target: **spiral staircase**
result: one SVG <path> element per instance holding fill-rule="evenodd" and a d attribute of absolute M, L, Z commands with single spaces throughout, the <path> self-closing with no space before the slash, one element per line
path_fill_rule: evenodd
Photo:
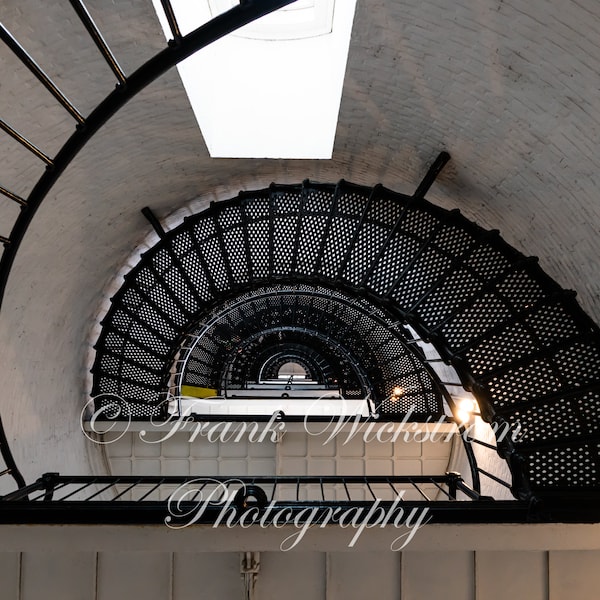
<path fill-rule="evenodd" d="M 171 229 L 144 211 L 160 238 L 126 277 L 104 317 L 96 344 L 91 393 L 100 411 L 119 398 L 121 409 L 142 427 L 169 417 L 166 400 L 190 388 L 242 395 L 251 382 L 274 378 L 288 360 L 300 365 L 312 380 L 349 398 L 368 399 L 368 418 L 392 422 L 441 418 L 456 421 L 455 395 L 462 389 L 474 394 L 483 420 L 518 431 L 515 441 L 466 439 L 465 451 L 478 446 L 505 459 L 510 470 L 513 501 L 493 501 L 476 492 L 478 476 L 491 477 L 470 453 L 473 489 L 455 474 L 399 477 L 248 477 L 248 486 L 312 486 L 323 491 L 322 501 L 289 503 L 292 510 L 331 508 L 330 486 L 413 486 L 437 485 L 442 501 L 421 501 L 437 523 L 425 528 L 401 554 L 387 551 L 399 531 L 391 527 L 368 530 L 355 552 L 349 552 L 347 530 L 312 528 L 302 552 L 282 553 L 280 528 L 212 528 L 216 515 L 208 515 L 204 525 L 175 533 L 164 526 L 165 502 L 148 500 L 146 489 L 189 482 L 189 476 L 43 475 L 34 483 L 23 479 L 0 420 L 1 480 L 18 489 L 0 491 L 0 596 L 11 600 L 142 597 L 148 599 L 212 597 L 365 598 L 376 592 L 380 598 L 594 598 L 598 588 L 600 471 L 600 332 L 573 296 L 542 271 L 535 258 L 523 256 L 494 232 L 426 201 L 427 191 L 448 157 L 443 153 L 412 196 L 346 182 L 273 185 L 216 203 Z M 123 70 L 82 0 L 69 0 L 84 29 L 78 33 L 61 3 L 11 3 L 21 43 L 1 24 L 0 36 L 23 81 L 17 91 L 3 81 L 11 105 L 35 108 L 18 123 L 0 120 L 3 136 L 28 158 L 2 184 L 0 304 L 11 275 L 23 280 L 28 273 L 12 267 L 37 211 L 65 171 L 106 123 L 153 81 L 198 49 L 291 0 L 248 0 L 186 36 L 181 34 L 170 0 L 161 0 L 173 37 L 159 51 L 135 18 L 149 8 L 142 2 L 88 3 L 121 49 L 138 46 L 149 52 L 137 70 Z M 536 117 L 555 102 L 535 104 L 536 87 L 524 65 L 546 46 L 529 45 L 527 20 L 536 21 L 537 34 L 554 40 L 543 75 L 575 98 L 556 116 L 572 123 L 524 170 L 522 192 L 539 166 L 577 157 L 578 141 L 591 156 L 589 137 L 579 130 L 594 121 L 594 106 L 579 101 L 593 79 L 581 69 L 577 88 L 572 75 L 594 55 L 594 44 L 585 36 L 594 26 L 594 10 L 590 6 L 541 7 L 541 3 L 487 6 L 464 6 L 414 2 L 399 9 L 383 2 L 379 14 L 361 33 L 379 41 L 397 30 L 380 26 L 395 11 L 414 19 L 408 27 L 427 43 L 446 35 L 451 17 L 498 46 L 487 63 L 468 52 L 465 70 L 452 85 L 470 87 L 502 73 L 489 63 L 502 62 L 514 86 L 494 109 L 511 111 L 510 103 L 528 105 Z M 97 96 L 84 94 L 89 110 L 77 109 L 26 49 L 52 10 L 66 51 L 55 75 L 67 72 L 84 86 L 88 75 L 101 83 L 103 67 L 116 78 Z M 416 114 L 420 137 L 433 122 L 457 113 L 436 110 L 439 103 L 455 101 L 459 113 L 472 110 L 422 82 L 420 67 L 409 60 L 422 52 L 410 42 L 401 48 L 410 68 L 412 102 L 399 101 L 402 112 L 420 103 L 427 109 Z M 548 140 L 514 136 L 513 128 L 527 112 L 515 111 L 505 130 L 490 128 L 485 156 L 498 149 L 498 131 L 508 139 L 511 153 L 498 152 L 502 175 L 483 173 L 478 182 L 498 182 L 509 168 L 521 172 L 519 143 L 535 155 Z M 366 128 L 385 123 L 385 114 L 369 99 L 356 105 Z M 412 139 L 406 155 L 398 143 L 403 122 L 389 138 L 382 138 L 398 162 L 423 148 Z M 526 40 L 523 55 L 512 56 L 514 40 L 491 15 L 503 15 Z M 395 42 L 384 41 L 365 66 L 396 61 Z M 82 36 L 92 41 L 101 59 L 79 71 Z M 439 46 L 441 67 L 455 59 L 456 36 Z M 477 114 L 456 145 L 479 143 Z M 565 171 L 593 182 L 593 172 L 575 160 L 578 168 Z M 60 128 L 44 131 L 43 107 Z M 33 45 L 35 57 L 47 62 L 42 50 L 51 39 Z M 40 101 L 35 86 L 50 94 L 55 107 Z M 58 112 L 64 109 L 71 119 L 64 134 Z M 121 501 L 128 494 L 140 490 L 141 501 Z M 466 121 L 458 119 L 448 127 L 456 134 Z M 38 148 L 24 133 L 45 139 Z M 123 22 L 114 39 L 109 24 Z M 566 76 L 560 69 L 561 56 L 569 63 Z M 366 506 L 348 497 L 345 506 Z M 372 151 L 374 136 L 360 150 Z"/>
<path fill-rule="evenodd" d="M 444 401 L 452 413 L 452 387 L 462 387 L 476 396 L 484 420 L 521 428 L 517 442 L 499 444 L 497 450 L 511 467 L 514 494 L 520 499 L 545 498 L 569 503 L 571 496 L 592 505 L 598 491 L 600 435 L 598 429 L 600 340 L 598 328 L 579 306 L 571 292 L 561 289 L 536 263 L 505 243 L 497 232 L 484 230 L 455 211 L 448 212 L 425 201 L 426 193 L 448 156 L 443 154 L 411 197 L 378 186 L 369 188 L 348 183 L 275 185 L 216 204 L 167 233 L 155 219 L 153 223 L 161 238 L 130 273 L 105 318 L 96 349 L 93 396 L 113 395 L 121 397 L 136 418 L 164 416 L 164 396 L 186 384 L 211 389 L 245 385 L 259 364 L 231 356 L 222 332 L 238 328 L 247 346 L 267 358 L 258 341 L 262 334 L 286 336 L 284 349 L 324 380 L 336 380 L 346 394 L 370 395 L 373 409 L 391 420 L 401 419 L 414 404 L 419 418 L 445 415 Z M 84 117 L 4 26 L 0 27 L 0 38 L 29 72 L 75 120 L 77 127 L 54 156 L 40 149 L 4 120 L 0 124 L 5 133 L 43 163 L 45 170 L 26 195 L 0 186 L 0 193 L 20 210 L 9 235 L 0 236 L 4 249 L 0 265 L 0 293 L 3 297 L 16 254 L 40 205 L 74 158 L 113 115 L 149 84 L 186 57 L 238 27 L 289 2 L 244 2 L 183 37 L 169 2 L 163 2 L 173 39 L 132 74 L 124 73 L 81 0 L 72 0 L 72 6 L 118 83 L 88 115 Z M 0 439 L 8 475 L 24 488 L 4 435 Z M 459 381 L 443 381 L 433 366 L 436 360 L 451 366 Z M 208 317 L 220 326 L 204 332 L 201 323 Z M 436 358 L 424 355 L 425 344 L 435 347 Z M 190 342 L 202 333 L 204 347 Z M 277 316 L 275 324 L 269 322 L 269 311 Z"/>
<path fill-rule="evenodd" d="M 198 336 L 198 323 L 205 324 L 211 314 L 230 335 L 212 327 L 186 375 L 188 383 L 219 389 L 219 375 L 229 362 L 226 342 L 234 331 L 243 340 L 277 325 L 282 333 L 297 326 L 308 335 L 318 331 L 348 351 L 365 374 L 370 372 L 376 405 L 386 418 L 402 417 L 413 403 L 422 415 L 439 416 L 446 385 L 461 385 L 475 395 L 484 419 L 521 427 L 514 449 L 498 449 L 516 470 L 517 462 L 525 467 L 532 490 L 542 494 L 598 488 L 600 437 L 598 431 L 600 340 L 598 328 L 580 309 L 572 292 L 563 290 L 542 271 L 535 259 L 527 258 L 505 243 L 496 231 L 485 231 L 455 211 L 446 211 L 427 202 L 418 191 L 411 197 L 377 186 L 369 188 L 341 181 L 335 185 L 306 182 L 296 185 L 275 185 L 214 204 L 166 233 L 127 276 L 104 320 L 94 367 L 94 396 L 114 394 L 126 400 L 134 417 L 159 416 L 175 364 L 185 362 L 180 349 L 190 347 L 189 336 Z M 434 345 L 441 359 L 455 368 L 459 382 L 439 382 L 416 342 L 421 339 Z M 413 390 L 400 404 L 389 401 L 395 386 Z M 409 326 L 421 336 L 415 340 L 405 327 Z M 353 307 L 340 317 L 342 304 Z"/>

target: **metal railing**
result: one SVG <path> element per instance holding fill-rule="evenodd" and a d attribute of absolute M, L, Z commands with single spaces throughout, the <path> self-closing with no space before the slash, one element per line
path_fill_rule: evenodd
<path fill-rule="evenodd" d="M 436 476 L 149 476 L 64 476 L 49 472 L 32 484 L 0 498 L 0 523 L 87 523 L 140 524 L 144 523 L 191 524 L 220 524 L 226 517 L 229 524 L 237 524 L 250 511 L 261 518 L 261 525 L 269 525 L 284 511 L 299 522 L 314 521 L 353 510 L 370 518 L 376 509 L 393 519 L 418 511 L 427 516 L 427 522 L 523 522 L 529 519 L 530 503 L 515 501 L 497 501 L 479 494 L 465 483 L 459 473 L 451 472 Z M 461 492 L 465 499 L 460 501 Z"/>
<path fill-rule="evenodd" d="M 103 125 L 131 99 L 168 70 L 195 52 L 248 23 L 291 3 L 296 0 L 265 0 L 243 2 L 184 36 L 180 32 L 169 0 L 161 0 L 173 37 L 160 52 L 153 56 L 133 73 L 126 76 L 86 8 L 82 0 L 70 0 L 71 4 L 100 52 L 118 80 L 117 88 L 108 90 L 106 96 L 87 117 L 81 114 L 43 69 L 2 23 L 0 23 L 0 39 L 76 121 L 76 127 L 55 156 L 50 157 L 9 124 L 0 119 L 0 128 L 48 166 L 25 198 L 0 185 L 0 195 L 18 204 L 21 209 L 8 236 L 0 234 L 0 242 L 4 247 L 0 261 L 0 303 L 1 307 L 10 273 L 19 247 L 40 205 L 66 168 Z M 25 483 L 12 457 L 3 427 L 0 420 L 0 449 L 6 468 L 0 471 L 0 475 L 12 475 L 19 487 L 24 487 Z"/>
<path fill-rule="evenodd" d="M 118 83 L 88 116 L 84 117 L 73 105 L 44 71 L 0 22 L 0 38 L 53 96 L 75 119 L 77 127 L 54 157 L 49 157 L 8 124 L 0 119 L 0 128 L 52 168 L 46 169 L 26 199 L 1 186 L 0 193 L 19 204 L 21 209 L 9 236 L 0 236 L 0 240 L 5 246 L 0 263 L 0 307 L 3 299 L 8 278 L 18 249 L 38 208 L 66 168 L 103 125 L 131 99 L 165 72 L 195 52 L 258 18 L 294 2 L 296 0 L 275 0 L 245 1 L 234 7 L 184 36 L 181 35 L 173 16 L 173 10 L 168 0 L 161 1 L 172 29 L 173 38 L 164 49 L 152 57 L 134 72 L 128 75 L 124 74 L 81 0 L 70 1 L 94 42 L 118 79 Z"/>
<path fill-rule="evenodd" d="M 5 467 L 0 470 L 0 477 L 11 476 L 18 487 L 21 488 L 25 487 L 25 481 L 17 466 L 9 446 L 6 436 L 1 417 L 0 418 L 0 454 L 2 457 Z"/>
<path fill-rule="evenodd" d="M 458 473 L 450 472 L 443 475 L 367 476 L 348 475 L 344 476 L 173 476 L 62 476 L 56 473 L 47 473 L 35 482 L 1 498 L 4 502 L 26 499 L 31 502 L 42 502 L 46 501 L 63 502 L 69 501 L 88 502 L 104 497 L 105 501 L 114 502 L 130 500 L 139 493 L 135 502 L 165 500 L 165 491 L 172 495 L 174 486 L 181 489 L 192 486 L 194 493 L 202 495 L 203 491 L 215 486 L 226 496 L 236 495 L 247 490 L 247 495 L 256 494 L 258 504 L 286 499 L 293 502 L 319 502 L 336 501 L 352 503 L 375 500 L 392 500 L 412 494 L 418 499 L 433 503 L 438 495 L 442 500 L 455 501 L 460 490 L 471 500 L 487 499 L 467 485 Z"/>
<path fill-rule="evenodd" d="M 589 392 L 597 394 L 600 388 L 597 379 L 598 329 L 569 295 L 543 274 L 532 259 L 527 259 L 498 239 L 492 244 L 507 261 L 507 268 L 490 270 L 475 293 L 465 298 L 438 322 L 427 327 L 418 316 L 427 300 L 447 281 L 445 270 L 425 293 L 397 314 L 413 318 L 418 333 L 441 349 L 442 358 L 457 366 L 463 385 L 471 389 L 491 421 L 495 411 L 502 411 L 508 420 L 526 404 L 568 401 L 577 416 L 592 433 L 564 435 L 566 418 L 559 420 L 543 441 L 526 438 L 517 444 L 505 444 L 497 449 L 508 462 L 513 478 L 513 487 L 520 499 L 531 498 L 523 467 L 528 462 L 537 465 L 536 483 L 538 487 L 553 488 L 555 480 L 570 482 L 571 474 L 591 456 L 595 466 L 592 476 L 583 469 L 574 483 L 596 488 L 600 463 L 597 432 L 587 422 L 588 415 L 580 407 L 590 400 L 582 397 L 583 384 L 589 386 Z M 9 235 L 0 237 L 5 246 L 0 265 L 0 304 L 16 254 L 38 207 L 67 167 L 98 130 L 134 96 L 162 74 L 195 51 L 250 21 L 294 0 L 276 0 L 246 1 L 184 37 L 180 34 L 169 0 L 162 0 L 173 37 L 167 46 L 129 76 L 124 73 L 80 0 L 70 1 L 118 81 L 117 85 L 88 116 L 82 115 L 5 27 L 0 26 L 0 38 L 75 120 L 75 130 L 55 156 L 49 156 L 8 123 L 0 120 L 0 129 L 48 166 L 26 198 L 0 185 L 0 194 L 20 206 L 21 210 Z M 527 282 L 538 285 L 544 290 L 540 299 L 521 305 L 510 306 L 508 318 L 499 314 L 495 324 L 467 342 L 450 344 L 443 330 L 461 312 L 478 304 L 502 282 L 515 273 L 527 275 Z M 499 363 L 487 370 L 477 366 L 472 356 L 467 356 L 469 347 L 490 335 L 504 335 L 504 327 L 519 328 L 536 343 L 536 350 L 526 356 Z M 49 476 L 45 476 L 34 485 L 44 492 L 44 502 L 31 503 L 27 493 L 9 494 L 2 499 L 2 506 L 31 508 L 35 504 L 65 507 L 74 498 L 57 502 L 46 497 Z M 499 390 L 509 390 L 506 380 L 530 366 L 529 378 L 520 387 L 530 389 L 525 400 L 512 404 L 499 391 L 489 392 L 492 383 Z M 0 475 L 11 476 L 22 490 L 29 490 L 16 466 L 0 421 L 0 449 L 6 467 L 0 470 Z M 357 285 L 367 298 L 375 295 L 364 287 L 379 258 L 386 252 L 412 202 L 405 210 Z M 551 360 L 548 372 L 565 382 L 559 390 L 547 384 L 543 392 L 537 392 L 538 362 Z M 413 196 L 420 202 L 448 157 L 443 152 Z M 85 488 L 102 484 L 110 487 L 87 502 L 89 506 L 105 501 L 95 500 L 116 486 L 126 484 L 122 477 L 112 482 L 89 478 Z M 560 343 L 547 345 L 544 332 L 551 332 L 553 341 L 558 326 L 551 320 L 553 308 L 562 309 Z M 571 454 L 568 463 L 548 452 L 547 446 L 568 446 Z M 453 270 L 479 249 L 479 244 L 456 255 L 451 262 Z M 340 274 L 350 259 L 358 234 L 358 227 L 340 265 Z M 496 233 L 476 230 L 473 236 L 482 243 L 496 237 Z M 571 371 L 578 374 L 574 383 L 569 371 L 561 372 L 558 366 L 566 358 L 572 362 Z M 375 187 L 368 205 L 377 198 L 382 188 Z M 546 474 L 546 463 L 561 475 Z M 423 255 L 425 244 L 412 261 L 411 266 Z M 435 238 L 431 232 L 423 241 L 427 245 Z M 492 474 L 477 467 L 476 472 L 488 477 Z M 476 504 L 488 501 L 479 497 L 469 504 Z M 49 488 L 53 496 L 58 491 L 53 483 Z M 133 486 L 149 485 L 148 478 Z M 367 213 L 366 206 L 360 219 L 362 225 Z M 536 314 L 541 307 L 551 312 Z M 447 221 L 459 219 L 454 212 Z M 384 295 L 389 298 L 393 285 Z M 508 348 L 499 354 L 510 354 Z"/>

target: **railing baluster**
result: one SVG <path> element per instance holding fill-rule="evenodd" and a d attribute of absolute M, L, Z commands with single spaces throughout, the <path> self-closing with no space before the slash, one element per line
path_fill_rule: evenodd
<path fill-rule="evenodd" d="M 374 201 L 376 201 L 379 197 L 383 188 L 382 184 L 377 184 L 373 188 L 357 221 L 356 227 L 349 244 L 341 261 L 336 277 L 336 279 L 342 279 L 345 272 L 360 235 L 368 214 Z"/>
<path fill-rule="evenodd" d="M 84 483 L 81 487 L 77 488 L 76 489 L 65 496 L 61 497 L 62 498 L 57 499 L 57 501 L 62 502 L 87 488 L 96 483 L 96 479 L 92 479 L 91 481 Z M 118 483 L 119 479 L 117 478 L 116 480 L 109 485 L 109 487 L 115 483 Z M 55 488 L 54 492 L 57 489 Z"/>
<path fill-rule="evenodd" d="M 479 467 L 477 469 L 479 473 L 480 473 L 484 475 L 503 486 L 510 489 L 511 488 L 511 484 L 497 477 L 485 470 Z"/>
<path fill-rule="evenodd" d="M 388 480 L 388 483 L 390 487 L 396 496 L 397 497 L 399 496 L 399 492 L 396 489 L 392 482 Z"/>
<path fill-rule="evenodd" d="M 411 484 L 417 491 L 426 501 L 430 501 L 430 499 L 416 483 L 411 479 L 410 482 Z M 434 482 L 433 482 L 434 484 L 436 483 Z"/>
<path fill-rule="evenodd" d="M 317 254 L 317 259 L 314 266 L 314 272 L 318 274 L 322 267 L 325 249 L 327 244 L 327 240 L 331 232 L 332 225 L 334 218 L 334 213 L 337 213 L 338 202 L 341 195 L 344 182 L 344 180 L 340 180 L 335 187 L 332 197 L 332 203 L 323 232 L 323 234 Z"/>
<path fill-rule="evenodd" d="M 345 478 L 341 480 L 342 481 L 346 494 L 348 501 L 351 501 L 351 497 L 347 486 Z"/>
<path fill-rule="evenodd" d="M 137 486 L 137 482 L 133 482 L 135 483 L 132 483 L 121 492 L 119 493 L 110 500 L 112 502 L 116 501 L 118 499 Z M 92 498 L 91 497 L 87 499 L 88 501 Z"/>
<path fill-rule="evenodd" d="M 0 128 L 6 132 L 11 137 L 18 142 L 37 157 L 50 166 L 53 166 L 53 160 L 49 157 L 36 146 L 4 121 L 0 119 Z"/>
<path fill-rule="evenodd" d="M 497 447 L 488 443 L 484 442 L 481 440 L 467 436 L 466 441 L 471 443 L 475 443 L 482 446 L 497 452 L 498 448 Z"/>
<path fill-rule="evenodd" d="M 191 500 L 194 501 L 195 501 L 199 494 L 201 494 L 204 489 L 208 484 L 208 482 L 204 482 L 197 490 L 193 496 Z"/>
<path fill-rule="evenodd" d="M 428 191 L 445 165 L 451 158 L 448 152 L 442 150 L 436 158 L 433 164 L 429 168 L 425 176 L 417 188 L 413 196 L 421 201 L 425 196 Z"/>
<path fill-rule="evenodd" d="M 96 492 L 90 496 L 86 498 L 85 497 L 85 501 L 89 501 L 93 498 L 99 495 L 108 489 L 118 484 L 118 480 L 114 482 L 111 482 L 107 485 Z M 113 502 L 114 498 L 110 500 Z"/>
<path fill-rule="evenodd" d="M 126 84 L 126 78 L 120 66 L 104 39 L 84 4 L 81 0 L 70 0 L 71 4 L 102 55 L 121 84 Z"/>
<path fill-rule="evenodd" d="M 0 22 L 0 37 L 11 50 L 55 98 L 81 125 L 85 123 L 85 119 L 36 62 L 19 43 L 5 27 Z"/>
<path fill-rule="evenodd" d="M 481 494 L 478 493 L 468 486 L 465 483 L 461 478 L 457 483 L 457 489 L 463 492 L 469 499 L 474 500 L 478 500 L 482 498 Z"/>
<path fill-rule="evenodd" d="M 147 493 L 140 497 L 137 501 L 140 502 L 150 495 L 151 494 L 157 489 L 158 489 L 164 480 L 164 478 L 163 478 L 152 487 Z M 137 481 L 134 485 L 136 486 L 140 484 Z"/>
<path fill-rule="evenodd" d="M 369 483 L 369 480 L 366 476 L 364 480 L 364 481 L 370 493 L 373 497 L 374 500 L 377 500 L 377 498 L 372 489 Z"/>
<path fill-rule="evenodd" d="M 446 490 L 438 483 L 437 482 L 432 480 L 432 484 L 446 496 L 447 496 L 449 500 L 453 500 L 453 499 L 450 493 Z"/>
<path fill-rule="evenodd" d="M 23 206 L 27 206 L 27 201 L 21 197 L 16 194 L 15 194 L 7 189 L 0 186 L 0 194 L 1 194 Z"/>
<path fill-rule="evenodd" d="M 161 4 L 165 13 L 169 26 L 175 42 L 179 43 L 181 39 L 182 35 L 177 22 L 173 8 L 171 4 L 170 0 L 161 0 Z"/>

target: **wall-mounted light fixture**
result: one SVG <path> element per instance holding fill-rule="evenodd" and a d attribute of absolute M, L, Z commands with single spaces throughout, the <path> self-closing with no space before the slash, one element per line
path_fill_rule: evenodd
<path fill-rule="evenodd" d="M 455 401 L 456 410 L 455 414 L 460 424 L 463 424 L 472 421 L 474 417 L 481 416 L 478 405 L 475 399 L 467 398 L 460 398 Z"/>
<path fill-rule="evenodd" d="M 392 393 L 390 397 L 391 402 L 394 403 L 398 402 L 401 397 L 405 394 L 405 389 L 399 386 L 395 386 L 397 387 L 394 387 Z"/>

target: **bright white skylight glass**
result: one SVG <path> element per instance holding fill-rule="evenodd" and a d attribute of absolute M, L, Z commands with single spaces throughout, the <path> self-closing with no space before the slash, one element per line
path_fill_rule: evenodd
<path fill-rule="evenodd" d="M 212 44 L 179 64 L 178 69 L 211 156 L 217 158 L 306 158 L 329 159 L 332 155 L 356 0 L 300 0 L 298 2 L 267 16 Z M 184 35 L 237 3 L 233 0 L 171 0 L 181 30 Z M 153 1 L 167 39 L 172 36 L 159 0 Z"/>
<path fill-rule="evenodd" d="M 285 40 L 307 38 L 331 33 L 333 28 L 333 19 L 335 0 L 295 0 L 297 1 L 279 10 L 273 12 L 235 32 L 231 35 L 256 39 L 273 40 Z M 213 17 L 224 12 L 239 3 L 238 0 L 209 0 L 210 11 Z"/>

